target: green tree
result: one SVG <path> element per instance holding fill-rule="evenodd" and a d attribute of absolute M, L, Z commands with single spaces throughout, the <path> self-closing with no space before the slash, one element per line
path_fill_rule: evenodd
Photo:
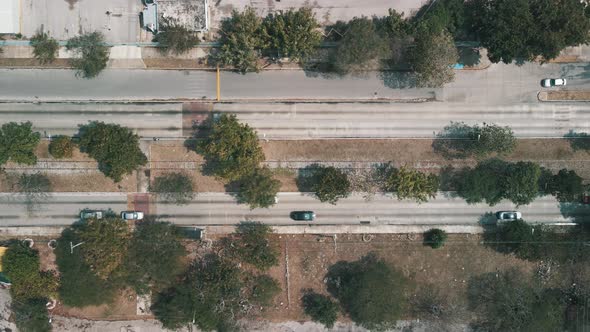
<path fill-rule="evenodd" d="M 338 315 L 338 305 L 327 296 L 313 292 L 306 292 L 302 298 L 302 303 L 305 314 L 311 317 L 312 321 L 319 322 L 329 329 L 333 327 Z"/>
<path fill-rule="evenodd" d="M 370 330 L 386 329 L 393 326 L 405 310 L 408 303 L 404 293 L 409 283 L 408 279 L 399 272 L 393 269 L 383 261 L 377 258 L 374 254 L 370 254 L 357 261 L 349 262 L 341 261 L 330 267 L 326 276 L 328 290 L 339 302 L 354 322 Z"/>
<path fill-rule="evenodd" d="M 344 74 L 361 72 L 367 70 L 374 69 L 375 65 L 382 57 L 386 56 L 389 48 L 387 39 L 381 36 L 378 32 L 372 20 L 366 17 L 355 17 L 348 23 L 346 32 L 333 53 L 332 58 L 332 62 L 335 70 L 340 73 Z"/>
<path fill-rule="evenodd" d="M 484 201 L 491 206 L 497 204 L 504 198 L 504 194 L 501 179 L 505 176 L 506 162 L 496 159 L 491 159 L 479 163 L 475 168 L 463 170 L 461 176 L 457 177 L 458 183 L 456 184 L 458 195 L 466 200 L 469 204 L 478 203 Z"/>
<path fill-rule="evenodd" d="M 443 230 L 434 228 L 429 230 L 424 233 L 424 245 L 430 246 L 434 249 L 440 248 L 444 246 L 444 244 L 446 241 L 448 236 L 446 232 Z"/>
<path fill-rule="evenodd" d="M 87 264 L 80 250 L 84 244 L 78 245 L 82 242 L 76 237 L 75 232 L 70 228 L 66 228 L 59 239 L 55 251 L 56 257 L 56 261 L 60 274 L 59 299 L 66 305 L 74 307 L 83 307 L 91 305 L 98 305 L 111 302 L 119 289 L 117 284 L 110 280 L 104 280 L 98 277 L 92 270 L 89 264 Z M 78 246 L 72 249 L 70 248 L 76 245 Z"/>
<path fill-rule="evenodd" d="M 240 303 L 242 299 L 241 294 L 243 283 L 240 278 L 240 270 L 232 263 L 214 254 L 209 254 L 199 261 L 195 263 L 180 285 L 175 286 L 158 294 L 151 308 L 152 312 L 165 328 L 176 329 L 194 320 L 197 326 L 202 330 L 207 331 L 216 330 L 221 331 L 226 329 L 236 317 Z"/>
<path fill-rule="evenodd" d="M 484 201 L 490 205 L 495 205 L 503 199 L 507 199 L 518 205 L 525 205 L 530 203 L 538 196 L 539 182 L 541 171 L 539 165 L 531 162 L 525 162 L 509 163 L 496 159 L 491 159 L 480 163 L 473 169 L 468 169 L 464 170 L 462 176 L 458 177 L 457 187 L 459 196 L 463 197 L 469 203 L 476 203 Z"/>
<path fill-rule="evenodd" d="M 351 183 L 346 174 L 341 170 L 331 166 L 319 166 L 314 170 L 312 182 L 312 190 L 321 202 L 327 202 L 334 205 L 339 199 L 349 197 L 351 190 Z"/>
<path fill-rule="evenodd" d="M 400 169 L 393 169 L 385 182 L 386 190 L 388 191 L 395 192 L 399 200 L 408 199 L 413 199 L 420 203 L 423 202 L 427 202 L 429 198 L 434 198 L 439 187 L 440 179 L 434 174 L 427 174 L 413 169 L 409 169 L 405 167 L 401 167 Z"/>
<path fill-rule="evenodd" d="M 26 299 L 41 298 L 46 298 L 55 296 L 57 292 L 58 282 L 56 277 L 52 272 L 46 271 L 40 271 L 40 260 L 38 251 L 30 248 L 21 242 L 14 242 L 9 247 L 6 253 L 2 258 L 3 271 L 11 282 L 12 284 L 10 291 L 14 301 L 25 301 Z"/>
<path fill-rule="evenodd" d="M 502 61 L 508 64 L 514 60 L 531 60 L 538 56 L 542 56 L 547 60 L 555 58 L 563 48 L 587 42 L 590 22 L 584 14 L 585 3 L 575 0 L 552 1 L 548 0 L 474 0 L 469 3 L 469 8 L 471 27 L 481 42 L 482 46 L 488 48 L 488 56 L 492 62 Z"/>
<path fill-rule="evenodd" d="M 214 60 L 219 64 L 223 66 L 230 66 L 244 74 L 248 72 L 259 72 L 258 62 L 259 56 L 259 49 L 264 48 L 264 41 L 261 33 L 262 19 L 258 17 L 253 8 L 249 7 L 242 12 L 234 10 L 231 17 L 222 21 L 219 39 L 220 47 L 214 56 Z"/>
<path fill-rule="evenodd" d="M 526 205 L 533 201 L 538 195 L 538 183 L 541 173 L 540 165 L 530 162 L 518 162 L 509 165 L 505 176 L 503 185 L 506 198 L 518 205 Z"/>
<path fill-rule="evenodd" d="M 52 327 L 50 323 L 46 304 L 48 299 L 42 298 L 31 298 L 23 301 L 15 300 L 12 301 L 11 308 L 14 313 L 14 321 L 19 331 L 26 332 L 38 332 L 51 331 Z"/>
<path fill-rule="evenodd" d="M 280 293 L 281 289 L 279 284 L 277 280 L 267 275 L 258 275 L 253 278 L 250 297 L 250 301 L 260 306 L 267 306 L 271 305 L 273 299 Z"/>
<path fill-rule="evenodd" d="M 542 290 L 531 281 L 529 277 L 518 270 L 512 269 L 501 272 L 493 272 L 470 278 L 468 285 L 468 298 L 470 308 L 479 314 L 480 320 L 477 325 L 483 330 L 496 331 L 523 331 L 532 332 L 541 330 L 548 331 L 561 330 L 565 313 L 565 306 L 555 297 L 555 292 Z"/>
<path fill-rule="evenodd" d="M 448 158 L 465 158 L 470 156 L 483 157 L 490 154 L 506 155 L 512 152 L 516 146 L 516 139 L 512 131 L 509 127 L 503 127 L 493 124 L 474 125 L 470 126 L 462 122 L 451 122 L 451 124 L 445 127 L 442 133 L 438 135 L 437 142 L 433 143 L 433 147 L 435 151 L 441 153 Z"/>
<path fill-rule="evenodd" d="M 275 204 L 275 198 L 281 186 L 280 181 L 274 179 L 271 170 L 266 167 L 258 168 L 250 175 L 245 177 L 240 180 L 240 188 L 237 196 L 239 203 L 245 203 L 249 204 L 250 208 L 253 209 L 258 207 L 263 208 L 269 207 Z"/>
<path fill-rule="evenodd" d="M 49 37 L 48 34 L 40 30 L 30 39 L 30 43 L 33 48 L 33 53 L 35 58 L 42 64 L 47 64 L 53 62 L 59 49 L 59 45 L 57 41 L 53 38 Z"/>
<path fill-rule="evenodd" d="M 161 289 L 162 285 L 166 285 L 172 282 L 182 271 L 183 265 L 181 260 L 186 254 L 184 247 L 180 241 L 181 235 L 177 227 L 167 222 L 147 221 L 136 224 L 136 228 L 132 235 L 126 260 L 125 268 L 129 275 L 128 279 L 130 280 L 133 287 L 140 293 L 146 292 L 150 286 L 155 286 Z"/>
<path fill-rule="evenodd" d="M 190 31 L 183 26 L 176 24 L 167 26 L 155 36 L 154 41 L 157 42 L 165 53 L 171 52 L 177 55 L 183 54 L 187 52 L 198 45 L 200 41 L 198 37 L 194 32 Z"/>
<path fill-rule="evenodd" d="M 474 143 L 472 147 L 474 154 L 481 156 L 492 153 L 496 153 L 502 155 L 510 154 L 516 146 L 516 139 L 510 127 L 503 127 L 493 124 L 488 124 L 484 122 L 482 126 L 477 125 L 473 126 L 473 130 L 470 135 Z"/>
<path fill-rule="evenodd" d="M 120 267 L 127 253 L 129 242 L 131 237 L 127 223 L 119 218 L 113 217 L 108 217 L 100 220 L 89 219 L 75 229 L 77 238 L 83 243 L 80 247 L 80 251 L 86 262 L 99 277 L 103 279 L 108 279 L 114 271 Z"/>
<path fill-rule="evenodd" d="M 188 204 L 193 199 L 194 195 L 193 183 L 191 177 L 180 173 L 168 173 L 155 178 L 153 184 L 150 188 L 150 191 L 157 193 L 159 198 L 166 202 L 171 202 L 179 205 Z"/>
<path fill-rule="evenodd" d="M 116 182 L 122 181 L 122 175 L 129 174 L 143 165 L 147 164 L 147 159 L 140 149 L 139 144 L 139 136 L 135 134 L 128 128 L 122 127 L 116 124 L 107 124 L 103 122 L 92 122 L 89 124 L 80 127 L 80 141 L 79 145 L 82 152 L 85 152 L 98 161 L 99 168 L 106 176 L 110 177 Z"/>
<path fill-rule="evenodd" d="M 241 222 L 236 228 L 236 237 L 231 246 L 233 254 L 241 261 L 252 265 L 261 270 L 265 270 L 277 264 L 279 252 L 274 248 L 270 242 L 269 237 L 273 232 L 270 226 L 257 222 Z"/>
<path fill-rule="evenodd" d="M 452 36 L 445 29 L 435 33 L 429 31 L 425 28 L 421 28 L 415 38 L 415 44 L 411 50 L 409 56 L 409 61 L 410 65 L 416 74 L 416 83 L 418 87 L 427 87 L 438 88 L 453 81 L 455 76 L 452 66 L 457 63 L 459 59 L 459 55 Z"/>
<path fill-rule="evenodd" d="M 49 147 L 49 152 L 53 157 L 58 159 L 67 158 L 71 158 L 73 155 L 74 144 L 69 136 L 58 136 L 51 140 Z"/>
<path fill-rule="evenodd" d="M 554 196 L 561 202 L 572 202 L 577 201 L 580 197 L 580 195 L 584 192 L 583 179 L 572 170 L 562 169 L 557 174 L 552 176 L 551 180 L 548 185 L 547 192 Z"/>
<path fill-rule="evenodd" d="M 252 173 L 265 158 L 262 148 L 259 145 L 256 133 L 252 128 L 245 124 L 239 123 L 235 115 L 231 115 L 223 114 L 213 125 L 210 135 L 200 142 L 197 147 L 197 152 L 203 154 L 214 175 L 220 178 L 228 180 L 238 180 Z"/>
<path fill-rule="evenodd" d="M 314 53 L 321 41 L 321 34 L 318 30 L 319 26 L 310 7 L 302 7 L 296 10 L 292 9 L 269 14 L 263 21 L 262 26 L 262 32 L 266 40 L 266 47 L 276 51 L 280 57 L 288 57 L 292 61 L 304 60 Z"/>
<path fill-rule="evenodd" d="M 95 32 L 87 33 L 70 39 L 67 41 L 66 48 L 74 53 L 75 57 L 69 60 L 73 67 L 77 69 L 76 76 L 80 76 L 87 79 L 96 77 L 101 71 L 105 69 L 109 58 L 109 49 L 105 44 L 103 33 Z"/>
<path fill-rule="evenodd" d="M 32 131 L 32 126 L 31 122 L 23 122 L 19 124 L 14 122 L 4 123 L 0 129 L 0 166 L 11 160 L 10 161 L 21 164 L 33 165 L 37 162 L 37 158 L 35 155 L 35 150 L 40 141 L 40 133 Z"/>

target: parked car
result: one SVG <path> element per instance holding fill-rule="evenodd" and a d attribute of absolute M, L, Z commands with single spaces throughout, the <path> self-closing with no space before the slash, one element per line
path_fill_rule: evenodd
<path fill-rule="evenodd" d="M 121 218 L 124 220 L 142 220 L 144 216 L 144 213 L 139 211 L 125 211 L 121 212 Z"/>
<path fill-rule="evenodd" d="M 544 87 L 563 86 L 565 86 L 567 82 L 565 78 L 550 79 L 548 78 L 542 80 L 541 85 Z"/>
<path fill-rule="evenodd" d="M 314 220 L 316 216 L 314 212 L 312 211 L 294 211 L 290 213 L 290 217 L 294 220 L 303 221 L 312 221 Z"/>
<path fill-rule="evenodd" d="M 522 215 L 520 212 L 516 211 L 499 211 L 496 213 L 496 217 L 498 221 L 510 221 L 522 219 Z"/>
<path fill-rule="evenodd" d="M 100 210 L 82 210 L 80 214 L 80 219 L 83 220 L 94 218 L 98 220 L 103 218 L 104 214 L 104 211 Z"/>

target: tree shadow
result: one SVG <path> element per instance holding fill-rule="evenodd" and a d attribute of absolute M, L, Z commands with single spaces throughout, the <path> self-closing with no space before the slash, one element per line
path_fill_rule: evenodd
<path fill-rule="evenodd" d="M 440 184 L 439 186 L 440 190 L 445 192 L 445 197 L 458 197 L 456 192 L 458 185 L 460 179 L 463 175 L 468 169 L 464 168 L 459 169 L 449 165 L 442 168 L 439 174 Z"/>
<path fill-rule="evenodd" d="M 379 78 L 382 80 L 384 85 L 389 88 L 394 89 L 408 89 L 417 87 L 417 81 L 415 73 L 411 71 L 380 71 L 378 74 Z"/>
<path fill-rule="evenodd" d="M 448 126 L 444 127 L 443 131 L 439 132 L 432 144 L 432 147 L 435 152 L 442 155 L 445 159 L 463 159 L 467 158 L 471 155 L 471 151 L 475 142 L 473 138 L 473 128 L 470 126 L 462 122 L 451 122 Z"/>
<path fill-rule="evenodd" d="M 313 185 L 315 184 L 317 171 L 322 165 L 316 164 L 312 164 L 300 169 L 297 172 L 296 184 L 299 191 L 303 193 L 309 192 L 313 191 Z"/>
<path fill-rule="evenodd" d="M 459 63 L 460 63 L 466 66 L 475 66 L 479 64 L 481 60 L 481 55 L 478 48 L 460 46 L 459 48 L 458 46 L 459 58 Z"/>
<path fill-rule="evenodd" d="M 586 133 L 582 132 L 575 132 L 574 130 L 570 130 L 569 132 L 564 135 L 564 137 L 570 144 L 571 148 L 575 151 L 579 151 L 581 150 L 586 151 L 590 151 L 590 135 Z"/>
<path fill-rule="evenodd" d="M 561 213 L 564 218 L 570 218 L 573 222 L 581 225 L 584 227 L 590 227 L 590 205 L 580 203 L 576 202 L 563 202 L 559 204 L 559 208 Z"/>

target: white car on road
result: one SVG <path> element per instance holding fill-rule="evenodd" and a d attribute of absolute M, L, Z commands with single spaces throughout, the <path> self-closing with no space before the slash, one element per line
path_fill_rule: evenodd
<path fill-rule="evenodd" d="M 144 216 L 143 212 L 135 211 L 125 211 L 121 212 L 121 218 L 124 220 L 142 220 Z"/>
<path fill-rule="evenodd" d="M 543 79 L 541 83 L 543 87 L 564 86 L 565 86 L 567 82 L 565 78 L 560 78 L 552 79 L 546 78 L 548 79 Z"/>

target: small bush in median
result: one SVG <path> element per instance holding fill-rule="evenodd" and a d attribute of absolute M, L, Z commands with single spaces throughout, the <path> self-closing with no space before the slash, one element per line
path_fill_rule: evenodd
<path fill-rule="evenodd" d="M 58 159 L 65 158 L 71 158 L 73 154 L 74 144 L 69 136 L 59 136 L 51 141 L 49 147 L 49 152 L 53 157 Z"/>
<path fill-rule="evenodd" d="M 447 238 L 447 234 L 444 230 L 438 229 L 431 229 L 424 233 L 424 245 L 430 246 L 434 249 L 440 248 L 445 245 L 443 244 L 445 243 Z"/>

